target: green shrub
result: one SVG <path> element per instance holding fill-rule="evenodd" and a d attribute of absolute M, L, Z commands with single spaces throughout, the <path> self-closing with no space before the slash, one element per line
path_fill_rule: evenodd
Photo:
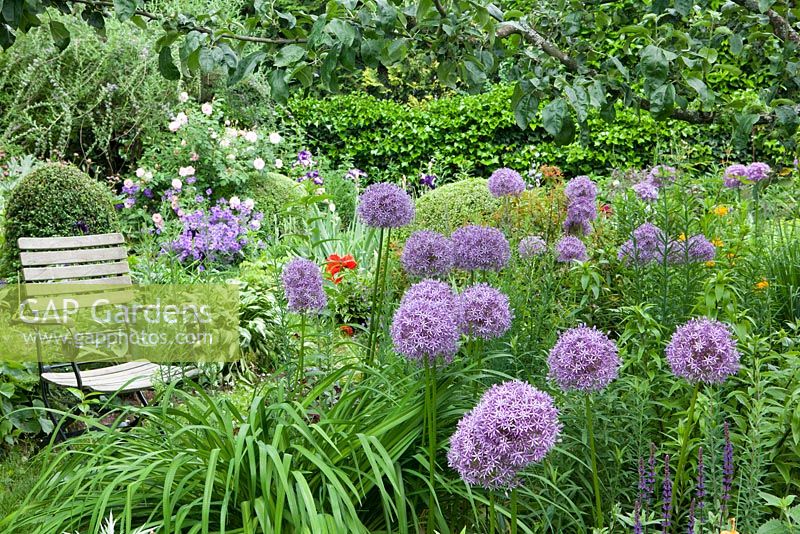
<path fill-rule="evenodd" d="M 286 216 L 286 206 L 301 199 L 304 194 L 304 189 L 300 184 L 284 175 L 273 172 L 268 172 L 252 177 L 249 183 L 249 191 L 255 201 L 256 210 L 264 212 L 265 223 L 270 224 L 274 221 L 280 222 Z"/>
<path fill-rule="evenodd" d="M 315 134 L 309 141 L 314 152 L 326 155 L 336 162 L 347 160 L 368 173 L 371 182 L 388 180 L 397 182 L 399 177 L 404 175 L 414 180 L 433 162 L 433 167 L 443 182 L 453 181 L 460 175 L 487 177 L 496 167 L 507 166 L 521 171 L 543 164 L 559 165 L 568 177 L 583 174 L 605 174 L 609 169 L 647 167 L 658 161 L 675 162 L 707 170 L 725 159 L 749 161 L 753 158 L 773 162 L 782 157 L 783 150 L 765 136 L 767 132 L 757 133 L 747 151 L 739 153 L 730 146 L 730 127 L 723 125 L 693 125 L 678 121 L 655 121 L 646 113 L 638 114 L 634 110 L 619 108 L 614 123 L 605 123 L 597 114 L 590 115 L 582 140 L 563 146 L 556 145 L 540 125 L 534 124 L 526 131 L 516 125 L 511 106 L 511 86 L 498 86 L 483 94 L 442 98 L 419 103 L 402 104 L 365 95 L 352 94 L 321 99 L 309 98 L 290 100 L 289 111 L 300 127 Z"/>
<path fill-rule="evenodd" d="M 38 167 L 24 177 L 7 199 L 5 228 L 6 246 L 6 258 L 13 262 L 17 252 L 17 239 L 21 237 L 43 237 L 106 233 L 117 229 L 117 220 L 111 192 L 98 182 L 74 167 L 58 163 L 49 163 Z"/>
<path fill-rule="evenodd" d="M 444 185 L 426 193 L 416 200 L 416 217 L 407 232 L 424 229 L 431 229 L 448 235 L 455 229 L 468 223 L 480 224 L 489 222 L 490 217 L 500 208 L 500 202 L 490 194 L 487 185 L 487 180 L 475 178 L 463 180 Z"/>

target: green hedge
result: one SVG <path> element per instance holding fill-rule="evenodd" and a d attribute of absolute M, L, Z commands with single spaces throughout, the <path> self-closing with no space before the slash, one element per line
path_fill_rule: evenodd
<path fill-rule="evenodd" d="M 598 117 L 590 117 L 582 139 L 565 146 L 557 146 L 540 126 L 523 131 L 516 125 L 510 103 L 512 89 L 507 86 L 498 86 L 480 95 L 448 97 L 420 103 L 402 104 L 365 95 L 343 95 L 322 99 L 306 98 L 289 101 L 288 113 L 308 132 L 312 149 L 338 161 L 351 160 L 354 165 L 368 172 L 372 181 L 388 179 L 398 181 L 403 175 L 414 181 L 434 158 L 432 167 L 443 181 L 453 181 L 457 175 L 487 176 L 498 166 L 508 166 L 522 171 L 538 164 L 556 164 L 569 175 L 603 173 L 612 168 L 647 167 L 655 162 L 675 160 L 705 168 L 726 159 L 730 146 L 728 129 L 722 126 L 692 125 L 677 121 L 656 122 L 645 112 L 638 114 L 634 110 L 620 109 L 615 122 L 610 125 Z M 756 155 L 772 162 L 781 155 L 776 143 L 768 144 L 756 138 L 754 142 Z M 750 159 L 750 153 L 733 154 L 729 158 Z M 679 154 L 657 156 L 658 152 Z"/>

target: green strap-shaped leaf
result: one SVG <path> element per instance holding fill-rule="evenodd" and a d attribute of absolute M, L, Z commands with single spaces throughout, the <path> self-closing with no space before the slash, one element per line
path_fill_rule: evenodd
<path fill-rule="evenodd" d="M 159 51 L 158 65 L 159 71 L 167 80 L 179 80 L 181 76 L 180 72 L 173 59 L 171 46 L 165 46 Z"/>

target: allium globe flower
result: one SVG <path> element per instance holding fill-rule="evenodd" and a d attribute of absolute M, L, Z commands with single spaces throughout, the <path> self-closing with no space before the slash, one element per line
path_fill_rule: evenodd
<path fill-rule="evenodd" d="M 748 165 L 745 170 L 748 179 L 754 182 L 758 182 L 763 180 L 769 177 L 771 170 L 770 166 L 765 163 L 761 162 L 755 162 Z"/>
<path fill-rule="evenodd" d="M 597 215 L 596 199 L 597 191 L 597 187 L 588 176 L 578 176 L 568 182 L 565 188 L 565 194 L 568 198 L 567 215 L 564 225 L 564 231 L 570 233 L 587 234 L 591 232 L 591 226 L 590 222 L 596 219 Z"/>
<path fill-rule="evenodd" d="M 734 375 L 738 372 L 740 355 L 736 347 L 736 343 L 728 326 L 718 321 L 704 317 L 692 319 L 676 329 L 666 349 L 666 357 L 672 371 L 676 376 L 684 378 L 693 383 L 701 382 L 718 384 L 724 382 L 728 376 Z"/>
<path fill-rule="evenodd" d="M 415 213 L 414 203 L 410 196 L 402 189 L 396 185 L 386 182 L 369 185 L 360 196 L 357 209 L 357 213 L 361 221 L 368 226 L 378 228 L 397 228 L 407 225 L 413 220 Z"/>
<path fill-rule="evenodd" d="M 583 325 L 563 332 L 549 354 L 548 360 L 549 372 L 548 377 L 557 383 L 560 388 L 565 391 L 576 390 L 588 392 L 601 390 L 609 385 L 618 375 L 621 364 L 616 344 L 604 334 L 595 328 Z"/>
<path fill-rule="evenodd" d="M 502 337 L 510 328 L 513 315 L 509 303 L 509 299 L 505 294 L 485 283 L 481 283 L 472 286 L 463 291 L 458 299 L 463 332 L 469 335 L 483 339 L 492 339 Z"/>
<path fill-rule="evenodd" d="M 674 182 L 677 176 L 677 169 L 674 167 L 666 165 L 656 165 L 647 173 L 647 179 L 653 183 L 658 187 L 662 187 L 670 183 Z"/>
<path fill-rule="evenodd" d="M 509 195 L 513 196 L 517 196 L 524 192 L 526 185 L 524 180 L 518 172 L 508 168 L 501 168 L 494 171 L 488 181 L 488 187 L 491 194 L 496 197 L 500 197 Z"/>
<path fill-rule="evenodd" d="M 433 280 L 427 279 L 412 285 L 405 292 L 401 300 L 401 305 L 412 300 L 417 300 L 428 301 L 446 304 L 452 308 L 456 307 L 456 296 L 453 292 L 451 287 L 446 283 L 438 280 Z"/>
<path fill-rule="evenodd" d="M 565 236 L 558 241 L 555 246 L 557 255 L 557 261 L 561 262 L 584 261 L 588 260 L 588 255 L 584 243 L 576 237 L 572 236 Z"/>
<path fill-rule="evenodd" d="M 741 187 L 743 185 L 742 178 L 748 179 L 748 174 L 747 167 L 741 164 L 732 164 L 725 169 L 723 176 L 723 182 L 724 186 L 732 189 Z"/>
<path fill-rule="evenodd" d="M 547 249 L 546 243 L 542 237 L 537 235 L 529 236 L 521 240 L 518 247 L 518 251 L 521 258 L 528 259 L 545 253 Z"/>
<path fill-rule="evenodd" d="M 422 230 L 413 233 L 406 241 L 401 257 L 401 263 L 406 272 L 415 276 L 424 277 L 445 276 L 452 268 L 454 260 L 452 243 L 450 239 L 434 231 Z"/>
<path fill-rule="evenodd" d="M 454 266 L 465 271 L 482 270 L 493 270 L 498 271 L 505 267 L 510 258 L 510 245 L 501 231 L 495 228 L 473 225 L 469 225 L 458 229 L 450 236 L 453 243 L 454 259 Z"/>
<path fill-rule="evenodd" d="M 716 247 L 703 234 L 697 234 L 684 241 L 674 241 L 670 242 L 669 259 L 670 263 L 680 264 L 688 262 L 691 263 L 713 261 L 716 255 Z"/>
<path fill-rule="evenodd" d="M 321 270 L 315 263 L 303 258 L 295 258 L 286 263 L 282 271 L 281 277 L 289 309 L 299 313 L 320 311 L 327 305 L 327 298 L 323 289 L 323 280 Z"/>
<path fill-rule="evenodd" d="M 390 331 L 395 351 L 404 356 L 408 359 L 419 363 L 427 360 L 431 365 L 440 359 L 447 363 L 451 362 L 458 349 L 458 342 L 461 334 L 459 322 L 452 306 L 445 303 L 420 298 L 404 299 L 395 312 L 391 326 Z"/>
<path fill-rule="evenodd" d="M 659 196 L 658 186 L 651 180 L 644 180 L 632 186 L 633 190 L 640 199 L 646 202 L 651 202 L 657 200 Z"/>
<path fill-rule="evenodd" d="M 511 489 L 519 485 L 519 473 L 531 463 L 540 462 L 554 447 L 558 439 L 562 426 L 558 420 L 558 411 L 551 396 L 522 381 L 510 381 L 494 386 L 485 392 L 478 404 L 459 421 L 456 432 L 451 436 L 447 462 L 467 484 L 481 486 L 487 489 Z"/>
<path fill-rule="evenodd" d="M 660 228 L 650 223 L 644 223 L 634 230 L 632 238 L 624 243 L 620 248 L 618 252 L 618 259 L 643 265 L 652 262 L 662 262 L 664 257 L 663 251 L 667 244 L 666 236 Z"/>

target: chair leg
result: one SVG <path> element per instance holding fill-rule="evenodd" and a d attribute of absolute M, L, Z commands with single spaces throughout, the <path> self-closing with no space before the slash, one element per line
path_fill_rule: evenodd
<path fill-rule="evenodd" d="M 62 426 L 59 426 L 60 421 L 56 417 L 52 410 L 49 400 L 49 387 L 46 381 L 40 378 L 40 386 L 42 399 L 47 411 L 48 417 L 53 423 L 55 428 L 57 429 L 57 442 L 66 440 L 67 435 Z"/>

